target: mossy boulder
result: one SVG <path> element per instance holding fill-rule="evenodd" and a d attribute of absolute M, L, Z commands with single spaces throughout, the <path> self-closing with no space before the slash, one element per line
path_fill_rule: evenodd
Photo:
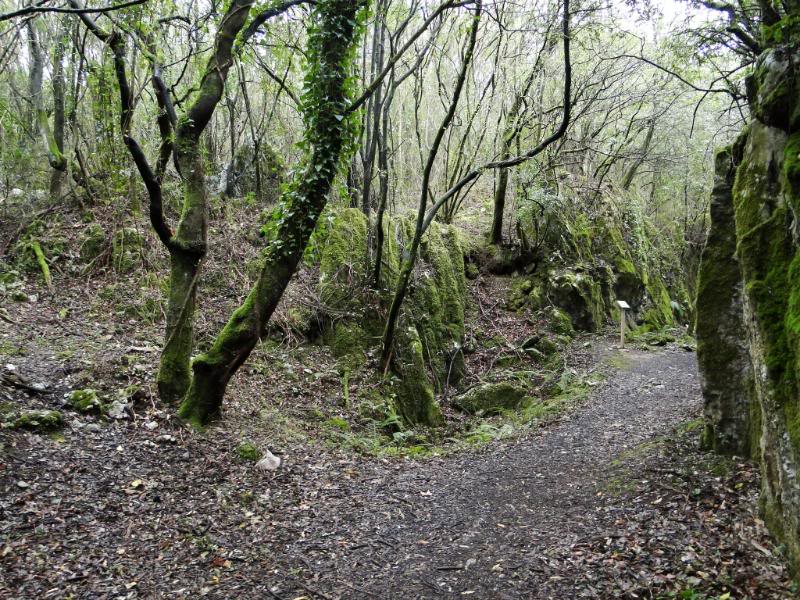
<path fill-rule="evenodd" d="M 554 333 L 559 335 L 568 336 L 574 335 L 574 329 L 571 317 L 564 311 L 556 307 L 548 307 L 543 311 L 542 315 L 548 329 Z"/>
<path fill-rule="evenodd" d="M 743 287 L 739 262 L 736 252 L 736 238 L 732 188 L 735 175 L 734 158 L 730 147 L 717 153 L 715 164 L 715 177 L 710 206 L 711 226 L 702 255 L 697 286 L 697 317 L 696 326 L 698 363 L 704 400 L 705 426 L 703 442 L 706 447 L 721 453 L 749 456 L 756 451 L 758 440 L 751 425 L 751 414 L 756 408 L 753 370 L 744 333 L 746 329 L 743 310 Z"/>
<path fill-rule="evenodd" d="M 434 388 L 428 373 L 424 357 L 424 348 L 416 327 L 412 326 L 400 326 L 397 332 L 395 367 L 399 378 L 396 394 L 396 409 L 407 424 L 439 425 L 443 423 L 443 416 L 434 395 Z"/>
<path fill-rule="evenodd" d="M 103 404 L 100 400 L 95 390 L 90 388 L 74 390 L 68 395 L 67 400 L 69 406 L 75 410 L 82 413 L 97 412 L 102 412 L 103 408 Z"/>
<path fill-rule="evenodd" d="M 372 342 L 371 338 L 361 325 L 350 321 L 340 321 L 332 324 L 327 327 L 323 335 L 323 339 L 330 348 L 333 355 L 337 358 L 341 370 L 349 371 L 360 367 L 366 360 L 366 352 Z"/>
<path fill-rule="evenodd" d="M 260 459 L 262 454 L 258 447 L 252 442 L 248 441 L 244 441 L 238 445 L 236 449 L 236 453 L 239 458 L 246 461 L 256 462 Z"/>
<path fill-rule="evenodd" d="M 545 335 L 535 335 L 523 341 L 519 346 L 521 350 L 535 350 L 543 356 L 550 356 L 558 351 L 558 344 L 549 337 Z"/>
<path fill-rule="evenodd" d="M 418 257 L 399 320 L 391 368 L 401 383 L 395 390 L 396 409 L 408 423 L 433 424 L 441 422 L 441 414 L 434 395 L 448 385 L 455 385 L 463 376 L 464 360 L 462 351 L 466 289 L 464 258 L 457 230 L 452 226 L 433 223 L 421 241 Z M 346 361 L 357 359 L 349 367 L 355 368 L 364 362 L 366 352 L 379 346 L 385 318 L 375 305 L 386 306 L 390 303 L 405 250 L 411 242 L 414 231 L 414 220 L 406 217 L 386 218 L 381 278 L 376 291 L 370 279 L 372 272 L 368 258 L 367 219 L 358 209 L 332 209 L 323 229 L 315 233 L 320 266 L 319 293 L 330 323 L 322 338 L 337 357 Z"/>
<path fill-rule="evenodd" d="M 465 275 L 468 280 L 473 280 L 477 279 L 480 275 L 480 270 L 477 264 L 473 262 L 469 262 L 465 264 Z"/>
<path fill-rule="evenodd" d="M 466 412 L 472 414 L 481 414 L 488 415 L 497 414 L 506 410 L 515 410 L 523 406 L 526 399 L 526 391 L 518 386 L 505 382 L 499 383 L 485 383 L 472 388 L 454 400 L 454 404 Z"/>
<path fill-rule="evenodd" d="M 53 410 L 25 410 L 20 413 L 10 422 L 13 429 L 22 429 L 34 431 L 52 431 L 60 428 L 64 425 L 62 415 L 59 411 Z"/>
<path fill-rule="evenodd" d="M 800 50 L 797 43 L 799 27 L 794 17 L 787 17 L 767 30 L 781 29 L 781 36 L 770 38 L 767 48 L 758 59 L 754 75 L 748 79 L 747 91 L 753 118 L 734 148 L 736 171 L 732 194 L 736 256 L 741 276 L 742 304 L 740 339 L 736 340 L 736 331 L 725 330 L 734 342 L 744 343 L 753 368 L 754 390 L 749 403 L 745 397 L 740 402 L 749 406 L 747 427 L 752 441 L 758 439 L 758 456 L 762 474 L 761 504 L 764 518 L 770 529 L 785 546 L 795 571 L 800 570 L 800 487 L 797 482 L 800 465 L 800 244 L 797 233 L 800 213 Z M 718 293 L 699 296 L 698 312 L 720 309 Z M 710 413 L 708 435 L 715 435 L 719 420 Z M 725 272 L 716 270 L 706 275 L 722 278 Z M 714 403 L 714 396 L 706 396 L 706 403 Z M 730 299 L 723 297 L 725 309 Z"/>
<path fill-rule="evenodd" d="M 320 271 L 318 289 L 322 303 L 334 311 L 358 312 L 364 305 L 364 293 L 367 283 L 368 264 L 367 259 L 367 235 L 368 223 L 365 214 L 357 209 L 348 208 L 331 212 L 325 221 L 325 228 L 315 242 L 319 245 Z"/>
<path fill-rule="evenodd" d="M 666 287 L 662 281 L 658 280 L 654 280 L 651 284 L 647 286 L 647 296 L 645 300 L 644 309 L 642 320 L 651 330 L 659 330 L 674 324 L 674 312 L 672 306 L 672 300 Z"/>
<path fill-rule="evenodd" d="M 508 301 L 508 308 L 515 311 L 521 311 L 525 309 L 536 310 L 540 308 L 544 301 L 544 294 L 541 283 L 531 278 L 516 278 L 512 283 Z"/>

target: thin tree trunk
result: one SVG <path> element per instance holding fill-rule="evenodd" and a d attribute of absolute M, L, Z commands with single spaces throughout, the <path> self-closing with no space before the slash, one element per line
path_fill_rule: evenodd
<path fill-rule="evenodd" d="M 53 88 L 55 107 L 55 128 L 51 130 L 48 115 L 44 105 L 43 86 L 44 58 L 36 30 L 34 21 L 29 21 L 27 25 L 29 46 L 31 58 L 31 69 L 29 85 L 37 125 L 47 151 L 48 162 L 52 169 L 50 184 L 50 198 L 54 200 L 61 197 L 61 187 L 67 164 L 63 154 L 64 112 L 63 56 L 64 52 L 63 36 L 59 35 L 54 54 Z"/>
<path fill-rule="evenodd" d="M 622 189 L 625 190 L 629 189 L 635 177 L 637 172 L 647 157 L 654 133 L 655 125 L 655 118 L 651 118 L 649 128 L 638 157 L 631 166 L 624 177 L 622 184 Z"/>
<path fill-rule="evenodd" d="M 478 0 L 461 68 L 449 108 L 438 130 L 428 155 L 423 173 L 421 193 L 414 235 L 411 246 L 404 258 L 398 278 L 393 299 L 389 311 L 382 341 L 382 355 L 381 364 L 384 371 L 388 370 L 391 358 L 397 322 L 402 304 L 406 294 L 411 274 L 415 265 L 416 259 L 424 229 L 431 174 L 442 140 L 454 117 L 457 108 L 474 52 L 483 3 Z"/>
<path fill-rule="evenodd" d="M 500 168 L 498 174 L 498 178 L 495 192 L 492 225 L 490 239 L 490 243 L 496 245 L 501 245 L 503 238 L 502 233 L 509 174 L 508 168 Z M 502 160 L 508 159 L 511 155 L 507 152 L 502 155 Z"/>

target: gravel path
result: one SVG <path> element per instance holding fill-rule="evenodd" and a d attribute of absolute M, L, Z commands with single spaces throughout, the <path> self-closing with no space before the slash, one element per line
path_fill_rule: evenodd
<path fill-rule="evenodd" d="M 250 464 L 231 460 L 237 438 L 221 428 L 200 436 L 189 434 L 156 408 L 138 420 L 97 426 L 74 420 L 61 438 L 0 430 L 0 598 L 276 598 L 280 600 L 351 598 L 663 598 L 651 590 L 680 589 L 680 577 L 717 592 L 739 585 L 728 565 L 735 565 L 743 581 L 758 599 L 786 597 L 786 576 L 754 514 L 758 481 L 750 466 L 738 465 L 729 479 L 693 477 L 703 468 L 679 462 L 685 454 L 704 457 L 693 448 L 665 455 L 647 444 L 698 413 L 700 402 L 694 354 L 675 349 L 656 352 L 625 351 L 626 366 L 614 372 L 571 417 L 516 441 L 491 444 L 481 451 L 419 462 L 374 460 L 296 447 L 276 474 L 260 472 Z M 609 483 L 620 477 L 620 457 L 642 455 L 624 468 L 634 488 L 622 495 L 609 494 Z M 664 476 L 668 493 L 645 476 L 653 467 L 695 474 L 675 480 Z M 713 549 L 705 551 L 698 540 L 710 540 Z"/>
<path fill-rule="evenodd" d="M 480 598 L 548 598 L 548 587 L 539 558 L 553 553 L 553 547 L 567 547 L 597 526 L 598 512 L 606 500 L 597 494 L 613 459 L 624 451 L 671 430 L 700 406 L 695 355 L 685 352 L 648 353 L 628 351 L 629 366 L 615 373 L 594 392 L 588 404 L 571 419 L 510 447 L 406 470 L 394 478 L 381 479 L 327 511 L 334 514 L 327 539 L 296 543 L 322 581 L 321 589 L 340 590 L 353 583 L 363 592 L 382 598 L 427 598 L 473 596 Z"/>

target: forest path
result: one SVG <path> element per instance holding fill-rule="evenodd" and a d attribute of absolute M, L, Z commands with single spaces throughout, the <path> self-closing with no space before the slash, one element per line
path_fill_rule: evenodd
<path fill-rule="evenodd" d="M 531 433 L 465 453 L 419 461 L 357 457 L 301 442 L 285 450 L 285 464 L 275 473 L 260 472 L 251 462 L 234 459 L 240 433 L 225 423 L 201 435 L 191 434 L 160 407 L 142 408 L 134 421 L 97 422 L 72 413 L 64 430 L 52 436 L 0 429 L 0 598 L 217 598 L 298 600 L 452 598 L 675 598 L 667 593 L 693 588 L 716 594 L 745 590 L 735 598 L 790 598 L 788 577 L 756 513 L 759 476 L 748 463 L 736 463 L 697 451 L 697 430 L 678 426 L 699 414 L 700 400 L 694 354 L 675 348 L 651 352 L 632 350 L 608 354 L 607 340 L 599 339 L 580 361 L 586 371 L 600 368 L 610 375 L 573 414 Z M 33 373 L 31 357 L 19 367 Z M 17 393 L 17 402 L 40 402 Z"/>
<path fill-rule="evenodd" d="M 590 400 L 568 420 L 515 443 L 474 455 L 464 455 L 416 466 L 390 478 L 381 478 L 335 502 L 323 501 L 319 519 L 332 525 L 322 536 L 318 529 L 313 540 L 299 540 L 288 552 L 305 557 L 319 580 L 313 584 L 326 594 L 350 596 L 366 595 L 383 598 L 437 598 L 442 597 L 529 598 L 563 597 L 566 582 L 563 573 L 551 581 L 546 558 L 560 554 L 585 536 L 604 537 L 610 524 L 608 485 L 613 470 L 612 461 L 626 451 L 666 433 L 697 412 L 701 402 L 694 354 L 682 351 L 648 352 L 624 351 L 624 365 L 593 391 Z"/>

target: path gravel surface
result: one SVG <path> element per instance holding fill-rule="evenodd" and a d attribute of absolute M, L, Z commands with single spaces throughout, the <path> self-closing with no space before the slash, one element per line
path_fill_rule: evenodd
<path fill-rule="evenodd" d="M 734 598 L 789 598 L 791 593 L 783 565 L 755 513 L 758 479 L 751 466 L 733 461 L 718 473 L 706 473 L 708 457 L 697 449 L 695 433 L 674 441 L 680 425 L 698 416 L 701 403 L 694 354 L 675 348 L 657 352 L 627 351 L 613 355 L 615 368 L 579 410 L 546 428 L 469 453 L 421 461 L 356 458 L 317 449 L 297 450 L 272 474 L 231 459 L 235 439 L 219 430 L 196 436 L 177 425 L 164 410 L 133 421 L 98 425 L 74 420 L 61 437 L 0 430 L 0 598 L 277 598 L 282 600 L 348 598 L 669 598 L 690 588 L 720 594 L 735 590 Z"/>

